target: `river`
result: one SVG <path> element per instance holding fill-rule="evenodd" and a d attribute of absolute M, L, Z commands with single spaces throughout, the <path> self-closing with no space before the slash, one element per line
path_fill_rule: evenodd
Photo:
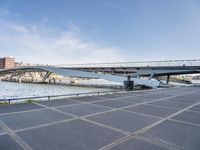
<path fill-rule="evenodd" d="M 102 88 L 86 87 L 69 86 L 63 85 L 57 85 L 39 84 L 22 83 L 12 82 L 1 82 L 0 80 L 0 99 L 2 99 L 7 98 L 5 99 L 12 98 L 22 97 L 37 96 L 55 95 L 66 94 L 80 93 L 89 92 L 95 92 L 108 91 L 112 89 L 109 89 Z"/>

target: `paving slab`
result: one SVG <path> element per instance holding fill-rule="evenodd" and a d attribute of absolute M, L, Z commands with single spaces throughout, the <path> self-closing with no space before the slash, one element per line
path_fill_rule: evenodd
<path fill-rule="evenodd" d="M 195 96 L 194 97 L 190 95 L 183 95 L 185 96 L 180 96 L 168 99 L 171 101 L 179 102 L 191 104 L 196 104 L 194 103 L 200 102 L 200 99 Z"/>
<path fill-rule="evenodd" d="M 49 107 L 53 107 L 66 105 L 70 105 L 80 103 L 80 101 L 73 100 L 69 99 L 61 99 L 60 100 L 56 100 L 42 101 L 37 103 L 39 103 Z"/>
<path fill-rule="evenodd" d="M 120 138 L 124 136 L 124 135 L 115 131 L 93 124 L 80 120 L 76 120 L 68 122 L 59 124 L 46 127 L 17 133 L 20 137 L 34 149 L 37 150 L 96 150 Z"/>
<path fill-rule="evenodd" d="M 155 116 L 162 117 L 166 117 L 178 111 L 177 109 L 167 108 L 155 106 L 145 105 L 146 104 L 142 104 L 140 105 L 139 105 L 127 108 L 125 110 L 136 112 L 142 113 Z"/>
<path fill-rule="evenodd" d="M 94 104 L 105 106 L 114 108 L 118 108 L 127 106 L 134 105 L 134 103 L 132 103 L 124 101 L 112 100 L 106 100 L 108 101 L 95 102 Z"/>
<path fill-rule="evenodd" d="M 103 95 L 99 96 L 99 98 L 106 99 L 115 99 L 118 98 L 116 99 L 126 97 L 129 95 L 125 93 L 124 94 L 120 94 L 114 93 L 116 94 L 111 94 Z"/>
<path fill-rule="evenodd" d="M 164 122 L 147 131 L 140 135 L 142 136 L 149 139 L 153 140 L 157 142 L 161 142 L 165 144 L 167 144 L 179 149 L 184 150 L 199 150 L 200 148 L 200 127 L 172 121 L 167 120 L 167 121 Z"/>
<path fill-rule="evenodd" d="M 168 150 L 166 149 L 165 148 L 158 145 L 152 144 L 141 140 L 135 139 L 131 139 L 129 140 L 128 140 L 119 144 L 120 145 L 117 145 L 109 149 L 110 150 Z"/>
<path fill-rule="evenodd" d="M 164 91 L 164 92 L 158 94 L 163 96 L 161 97 L 170 97 L 178 94 L 174 92 L 169 91 L 171 92 L 167 92 Z"/>
<path fill-rule="evenodd" d="M 145 116 L 137 114 L 121 111 L 114 111 L 112 112 L 105 113 L 103 114 L 97 115 L 90 117 L 88 117 L 88 119 L 96 122 L 110 126 L 116 128 L 120 129 L 127 132 L 134 132 L 147 126 L 153 123 L 154 123 L 160 119 Z"/>
<path fill-rule="evenodd" d="M 157 106 L 171 107 L 172 108 L 182 109 L 187 107 L 191 105 L 187 103 L 179 103 L 174 101 L 160 100 L 162 101 L 157 101 L 149 103 L 149 104 Z"/>
<path fill-rule="evenodd" d="M 1 126 L 0 127 L 0 134 L 4 133 L 5 132 Z"/>
<path fill-rule="evenodd" d="M 143 95 L 139 96 L 131 97 L 134 99 L 132 100 L 144 102 L 155 100 L 157 99 L 153 97 L 152 97 L 149 95 Z"/>
<path fill-rule="evenodd" d="M 126 102 L 140 103 L 147 102 L 160 99 L 164 97 L 165 97 L 167 96 L 160 97 L 162 96 L 158 96 L 146 95 L 139 95 L 141 96 L 136 96 L 124 98 L 120 98 L 119 100 L 128 101 Z"/>
<path fill-rule="evenodd" d="M 73 98 L 71 99 L 83 102 L 90 102 L 102 100 L 104 99 L 101 99 L 101 96 L 85 96 L 83 97 L 79 97 Z"/>
<path fill-rule="evenodd" d="M 134 97 L 121 98 L 117 100 L 124 101 L 132 103 L 142 103 L 148 101 L 148 99 L 142 98 L 141 97 L 137 97 L 133 96 Z"/>
<path fill-rule="evenodd" d="M 74 115 L 81 116 L 89 115 L 101 112 L 111 110 L 110 108 L 109 110 L 109 108 L 92 104 L 82 104 L 78 105 L 70 106 L 59 108 L 56 109 L 69 113 Z"/>
<path fill-rule="evenodd" d="M 31 110 L 44 108 L 42 107 L 32 103 L 20 103 L 18 104 L 1 104 L 0 107 L 0 114 L 5 113 L 15 112 L 22 111 Z"/>
<path fill-rule="evenodd" d="M 141 93 L 136 91 L 134 92 L 123 93 L 124 97 L 129 97 L 143 94 L 145 93 Z"/>
<path fill-rule="evenodd" d="M 197 105 L 193 107 L 188 110 L 200 112 L 200 105 Z"/>
<path fill-rule="evenodd" d="M 73 118 L 72 117 L 52 110 L 40 110 L 42 111 L 37 111 L 22 113 L 12 114 L 0 116 L 0 120 L 1 120 L 8 126 L 12 129 L 15 130 L 30 127 L 39 125 L 53 122 L 58 121 L 69 119 Z"/>
<path fill-rule="evenodd" d="M 162 94 L 154 94 L 148 95 L 149 94 L 145 95 L 137 96 L 139 98 L 147 99 L 148 100 L 152 100 L 161 99 L 167 97 L 166 95 Z"/>
<path fill-rule="evenodd" d="M 177 115 L 172 118 L 173 119 L 177 120 L 191 123 L 198 124 L 200 125 L 200 113 L 199 112 L 197 113 L 195 112 L 185 111 L 181 113 L 182 114 Z"/>
<path fill-rule="evenodd" d="M 163 93 L 162 94 L 170 96 L 176 95 L 180 95 L 187 92 L 191 92 L 187 89 L 188 90 L 183 90 L 182 88 L 182 91 L 179 87 L 178 89 L 174 88 L 169 88 L 171 89 L 166 90 L 168 89 L 163 89 Z M 192 89 L 192 91 L 193 91 L 193 90 Z"/>
<path fill-rule="evenodd" d="M 14 140 L 8 135 L 0 135 L 0 150 L 23 150 L 23 148 L 19 145 L 18 144 L 15 140 Z"/>
<path fill-rule="evenodd" d="M 187 97 L 197 99 L 199 98 L 199 93 L 197 92 L 195 92 L 191 94 L 187 94 Z"/>

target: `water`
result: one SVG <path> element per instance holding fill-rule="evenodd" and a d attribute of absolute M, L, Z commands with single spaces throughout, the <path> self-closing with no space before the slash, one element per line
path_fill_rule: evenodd
<path fill-rule="evenodd" d="M 34 96 L 39 96 L 54 95 L 71 94 L 75 93 L 94 92 L 108 91 L 112 89 L 95 88 L 89 87 L 82 87 L 58 85 L 39 84 L 16 83 L 17 82 L 0 82 L 0 99 L 9 98 L 25 97 Z"/>

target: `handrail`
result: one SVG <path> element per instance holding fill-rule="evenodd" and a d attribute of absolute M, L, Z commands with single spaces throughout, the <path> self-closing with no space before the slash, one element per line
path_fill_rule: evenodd
<path fill-rule="evenodd" d="M 148 67 L 155 66 L 184 66 L 182 65 L 191 66 L 196 66 L 196 65 L 200 66 L 200 59 L 196 59 L 192 60 L 172 60 L 154 61 L 145 61 L 127 62 L 120 62 L 102 63 L 94 63 L 76 64 L 63 64 L 57 65 L 55 66 L 70 68 L 82 68 L 86 67 L 90 68 L 95 67 L 145 67 L 150 66 Z"/>
<path fill-rule="evenodd" d="M 115 91 L 110 91 L 94 92 L 90 92 L 76 93 L 68 94 L 56 95 L 52 95 L 36 96 L 24 97 L 10 98 L 0 99 L 0 102 L 6 102 L 11 103 L 11 101 L 25 100 L 28 99 L 26 100 L 30 99 L 34 99 L 47 98 L 49 100 L 54 97 L 54 98 L 57 97 L 55 98 L 60 97 L 66 97 L 75 96 L 77 97 L 83 95 L 98 95 L 106 93 L 115 93 L 120 91 L 118 90 L 113 90 Z M 122 91 L 124 90 L 119 90 Z"/>

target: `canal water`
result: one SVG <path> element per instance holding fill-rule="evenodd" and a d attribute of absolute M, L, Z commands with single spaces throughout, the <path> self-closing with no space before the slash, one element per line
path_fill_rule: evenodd
<path fill-rule="evenodd" d="M 34 96 L 39 96 L 54 95 L 71 94 L 75 93 L 94 92 L 111 91 L 111 89 L 98 88 L 90 87 L 79 87 L 75 86 L 57 85 L 39 84 L 21 83 L 22 84 L 15 82 L 1 82 L 0 80 L 0 99 L 9 98 L 25 97 Z"/>

